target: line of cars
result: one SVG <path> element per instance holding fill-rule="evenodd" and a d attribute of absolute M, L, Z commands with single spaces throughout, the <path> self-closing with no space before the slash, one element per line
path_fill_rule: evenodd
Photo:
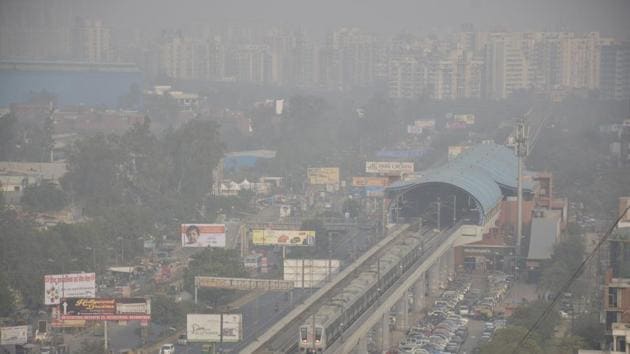
<path fill-rule="evenodd" d="M 471 290 L 471 284 L 468 280 L 459 279 L 452 282 L 449 286 L 434 303 L 433 310 L 428 314 L 407 332 L 407 336 L 402 340 L 398 347 L 399 353 L 422 354 L 453 353 L 457 353 L 468 335 L 468 319 L 456 312 L 459 304 Z"/>
<path fill-rule="evenodd" d="M 472 307 L 472 316 L 476 319 L 489 321 L 499 314 L 497 308 L 512 285 L 513 276 L 500 272 L 496 272 L 488 276 L 489 289 L 483 298 L 471 299 L 471 303 L 468 303 L 470 309 Z"/>

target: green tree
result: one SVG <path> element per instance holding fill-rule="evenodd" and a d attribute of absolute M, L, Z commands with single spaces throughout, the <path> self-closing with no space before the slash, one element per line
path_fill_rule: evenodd
<path fill-rule="evenodd" d="M 188 122 L 179 129 L 168 134 L 164 138 L 164 157 L 168 159 L 168 168 L 167 183 L 168 189 L 177 194 L 179 198 L 195 209 L 196 214 L 200 214 L 202 204 L 209 192 L 212 184 L 212 172 L 223 155 L 224 147 L 220 140 L 217 123 L 210 121 L 204 121 L 196 119 Z"/>
<path fill-rule="evenodd" d="M 18 145 L 17 123 L 17 119 L 13 113 L 7 113 L 0 117 L 0 160 L 5 161 L 10 160 L 14 160 L 16 149 L 16 145 Z"/>
<path fill-rule="evenodd" d="M 519 346 L 518 345 L 521 339 L 527 332 L 527 328 L 518 326 L 514 327 L 510 326 L 505 328 L 497 330 L 491 341 L 481 346 L 481 354 L 503 354 L 507 353 L 522 354 L 543 354 L 544 352 L 539 343 L 539 338 L 535 335 L 531 336 Z"/>
<path fill-rule="evenodd" d="M 87 354 L 106 354 L 104 347 L 104 344 L 102 340 L 92 340 L 86 339 L 81 342 L 81 344 L 80 348 L 78 352 L 78 353 Z"/>
<path fill-rule="evenodd" d="M 0 272 L 0 317 L 6 317 L 10 316 L 15 309 L 15 299 L 14 295 L 6 278 L 3 272 Z"/>
<path fill-rule="evenodd" d="M 194 276 L 200 276 L 240 277 L 246 277 L 247 273 L 241 261 L 238 251 L 218 248 L 208 248 L 194 255 L 184 273 L 184 288 L 192 294 L 194 291 Z M 232 295 L 235 291 L 220 289 L 199 289 L 198 294 L 199 299 L 206 301 L 211 301 L 215 306 L 220 300 Z"/>
<path fill-rule="evenodd" d="M 54 183 L 48 182 L 44 182 L 36 185 L 27 186 L 24 190 L 21 200 L 22 205 L 28 210 L 37 212 L 54 211 L 61 210 L 67 205 L 68 199 L 64 191 L 58 188 Z"/>
<path fill-rule="evenodd" d="M 539 285 L 542 290 L 555 294 L 561 290 L 561 289 L 579 267 L 584 257 L 585 249 L 583 240 L 580 236 L 573 234 L 569 234 L 566 238 L 555 245 L 548 267 L 544 268 Z M 587 288 L 581 280 L 572 286 L 572 291 L 578 295 L 582 294 Z"/>
<path fill-rule="evenodd" d="M 99 208 L 116 206 L 123 201 L 121 186 L 119 182 L 120 165 L 123 158 L 117 137 L 100 134 L 79 141 L 73 146 L 68 156 L 67 165 L 68 171 L 62 178 L 61 182 L 64 189 L 77 196 L 85 205 L 87 214 L 95 214 Z"/>
<path fill-rule="evenodd" d="M 599 313 L 594 311 L 580 316 L 579 316 L 572 321 L 573 325 L 573 335 L 574 335 L 583 339 L 585 343 L 583 349 L 600 349 L 601 345 L 605 337 L 605 326 L 600 322 Z"/>
<path fill-rule="evenodd" d="M 193 304 L 185 302 L 176 302 L 171 298 L 160 293 L 159 295 L 152 297 L 151 303 L 152 319 L 153 322 L 164 325 L 179 327 L 186 324 L 186 314 L 193 312 Z"/>
<path fill-rule="evenodd" d="M 517 307 L 507 322 L 512 326 L 530 328 L 545 310 L 548 304 L 548 303 L 541 300 L 538 300 L 522 306 Z M 555 328 L 560 320 L 560 316 L 557 310 L 553 310 L 549 313 L 547 313 L 543 321 L 542 320 L 534 332 L 538 337 L 546 339 L 553 335 Z"/>
<path fill-rule="evenodd" d="M 573 336 L 569 336 L 565 337 L 557 338 L 552 338 L 545 346 L 547 353 L 552 354 L 572 354 L 577 353 L 579 349 L 584 349 L 585 345 L 584 339 L 579 337 Z"/>

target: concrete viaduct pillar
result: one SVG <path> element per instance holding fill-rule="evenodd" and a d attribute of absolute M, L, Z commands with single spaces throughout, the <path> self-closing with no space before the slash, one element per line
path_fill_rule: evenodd
<path fill-rule="evenodd" d="M 420 278 L 415 284 L 413 289 L 413 308 L 414 312 L 420 312 L 423 308 L 425 304 L 425 295 L 427 290 L 426 288 L 427 284 L 426 277 L 426 272 L 424 276 L 420 277 Z"/>
<path fill-rule="evenodd" d="M 403 296 L 400 300 L 397 305 L 396 329 L 401 330 L 406 330 L 409 326 L 409 304 L 408 295 L 406 291 Z"/>
<path fill-rule="evenodd" d="M 363 335 L 359 340 L 354 350 L 354 353 L 359 354 L 363 354 L 368 353 L 368 340 L 367 335 Z"/>

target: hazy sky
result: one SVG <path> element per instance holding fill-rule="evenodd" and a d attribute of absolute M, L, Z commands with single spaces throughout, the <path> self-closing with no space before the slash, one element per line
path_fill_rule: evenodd
<path fill-rule="evenodd" d="M 184 29 L 201 24 L 216 28 L 226 23 L 241 23 L 301 26 L 305 29 L 316 33 L 342 26 L 356 26 L 373 32 L 394 33 L 405 30 L 413 32 L 433 32 L 456 31 L 464 23 L 471 23 L 479 30 L 507 29 L 516 31 L 525 30 L 567 30 L 580 32 L 599 31 L 605 35 L 630 36 L 630 0 L 0 0 L 0 19 L 4 24 L 18 22 L 22 26 L 44 21 L 50 23 L 72 22 L 74 15 L 104 19 L 106 23 L 115 27 L 148 29 L 154 31 L 161 29 Z"/>
<path fill-rule="evenodd" d="M 507 28 L 514 30 L 554 30 L 599 31 L 605 34 L 630 36 L 630 0 L 176 0 L 105 0 L 96 2 L 99 12 L 111 22 L 123 24 L 137 23 L 145 26 L 170 28 L 196 22 L 207 22 L 214 23 L 252 21 L 256 23 L 300 25 L 309 30 L 319 31 L 344 25 L 355 26 L 379 32 L 397 32 L 401 30 L 441 32 L 445 30 L 457 30 L 462 23 L 472 23 L 479 29 Z"/>

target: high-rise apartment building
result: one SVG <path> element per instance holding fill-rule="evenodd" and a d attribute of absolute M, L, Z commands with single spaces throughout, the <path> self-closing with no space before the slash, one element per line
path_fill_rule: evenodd
<path fill-rule="evenodd" d="M 486 91 L 485 96 L 494 99 L 504 99 L 511 95 L 514 91 L 529 88 L 529 68 L 527 40 L 523 39 L 520 33 L 496 33 L 490 38 L 485 50 L 485 69 Z"/>
<path fill-rule="evenodd" d="M 607 41 L 601 44 L 599 85 L 601 97 L 608 99 L 621 100 L 630 100 L 630 42 Z"/>
<path fill-rule="evenodd" d="M 110 62 L 114 61 L 114 55 L 111 40 L 111 28 L 104 25 L 102 21 L 81 18 L 77 18 L 71 31 L 72 35 L 71 46 L 73 59 L 82 61 L 93 62 Z"/>
<path fill-rule="evenodd" d="M 564 87 L 572 89 L 597 89 L 599 85 L 600 61 L 600 38 L 599 33 L 594 32 L 582 37 L 562 38 L 560 42 L 561 58 L 561 82 Z"/>
<path fill-rule="evenodd" d="M 411 55 L 407 56 L 403 56 L 390 60 L 389 66 L 388 83 L 388 89 L 389 97 L 394 98 L 404 98 L 411 99 L 420 97 L 423 93 L 427 69 L 423 62 Z"/>

